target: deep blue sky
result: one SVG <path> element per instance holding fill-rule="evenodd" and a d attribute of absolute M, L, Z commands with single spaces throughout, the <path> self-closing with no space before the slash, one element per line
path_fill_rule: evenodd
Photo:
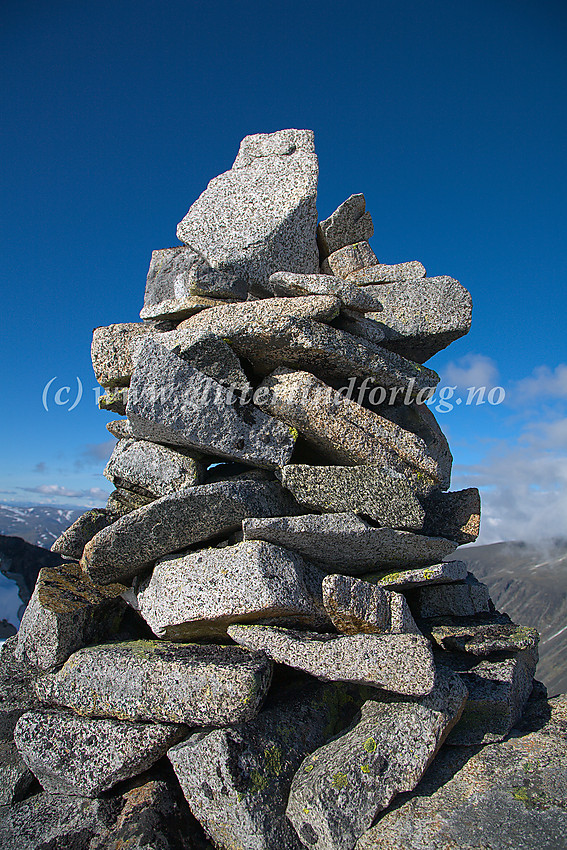
<path fill-rule="evenodd" d="M 2 218 L 3 330 L 1 335 L 4 401 L 0 502 L 102 503 L 95 489 L 111 489 L 101 474 L 109 443 L 104 423 L 113 417 L 95 409 L 89 348 L 92 330 L 97 325 L 138 320 L 151 250 L 176 244 L 175 226 L 211 178 L 230 167 L 243 135 L 295 126 L 314 129 L 320 166 L 318 210 L 324 218 L 351 193 L 363 191 L 376 226 L 372 246 L 383 263 L 420 259 L 431 275 L 450 274 L 472 291 L 475 307 L 472 332 L 429 362 L 448 383 L 503 385 L 508 396 L 501 406 L 462 407 L 438 416 L 451 441 L 455 459 L 454 487 L 478 484 L 484 489 L 487 539 L 565 531 L 567 504 L 567 353 L 565 341 L 566 287 L 567 5 L 543 0 L 477 0 L 467 3 L 399 0 L 352 3 L 183 2 L 52 0 L 5 0 L 2 18 Z M 75 384 L 79 376 L 85 396 L 73 411 L 53 403 L 54 388 Z M 42 388 L 54 376 L 48 413 L 42 407 Z"/>

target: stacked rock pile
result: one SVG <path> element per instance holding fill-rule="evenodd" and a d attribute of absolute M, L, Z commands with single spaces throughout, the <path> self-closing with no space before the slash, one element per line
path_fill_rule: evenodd
<path fill-rule="evenodd" d="M 4 847 L 161 848 L 214 846 L 226 850 L 330 850 L 390 846 L 377 820 L 400 794 L 414 789 L 445 741 L 454 750 L 501 741 L 520 719 L 533 686 L 538 635 L 494 610 L 486 586 L 474 579 L 463 560 L 446 560 L 459 545 L 476 540 L 480 517 L 479 494 L 474 488 L 450 493 L 451 453 L 427 401 L 439 379 L 423 362 L 469 330 L 472 308 L 469 293 L 452 277 L 427 278 L 421 263 L 382 264 L 367 243 L 374 229 L 362 195 L 353 195 L 317 226 L 317 163 L 311 131 L 286 130 L 244 139 L 232 169 L 212 181 L 177 228 L 183 246 L 153 252 L 140 323 L 96 328 L 92 348 L 94 371 L 105 392 L 100 406 L 127 416 L 107 425 L 118 441 L 104 473 L 115 487 L 105 510 L 88 511 L 53 546 L 63 563 L 42 571 L 18 633 L 2 649 L 3 692 L 0 843 Z"/>

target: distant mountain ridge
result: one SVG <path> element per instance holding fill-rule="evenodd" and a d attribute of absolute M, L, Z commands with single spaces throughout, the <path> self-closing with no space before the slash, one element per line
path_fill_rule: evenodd
<path fill-rule="evenodd" d="M 72 509 L 55 506 L 23 506 L 0 504 L 0 534 L 6 536 L 16 536 L 34 545 L 49 549 L 53 543 L 60 535 L 70 525 L 82 514 L 89 509 L 85 507 Z"/>

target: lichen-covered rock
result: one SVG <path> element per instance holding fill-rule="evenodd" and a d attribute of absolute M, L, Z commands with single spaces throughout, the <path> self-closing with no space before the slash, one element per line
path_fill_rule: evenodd
<path fill-rule="evenodd" d="M 377 528 L 354 514 L 349 513 L 341 514 L 332 514 L 245 519 L 243 523 L 244 540 L 261 540 L 292 549 L 321 566 L 327 572 L 340 569 L 342 573 L 355 575 L 366 573 L 371 569 L 403 568 L 413 565 L 434 563 L 454 551 L 456 545 L 442 538 L 433 538 L 385 527 Z"/>
<path fill-rule="evenodd" d="M 544 703 L 547 721 L 541 720 L 535 730 L 526 733 L 516 732 L 505 742 L 486 746 L 474 753 L 453 747 L 444 747 L 413 793 L 399 805 L 384 814 L 375 826 L 358 841 L 355 850 L 443 850 L 450 847 L 471 850 L 486 847 L 492 850 L 555 850 L 564 846 L 567 833 L 567 812 L 565 802 L 567 798 L 567 744 L 565 732 L 567 698 L 561 696 Z"/>
<path fill-rule="evenodd" d="M 357 841 L 372 824 L 377 814 L 386 808 L 397 794 L 412 790 L 417 784 L 462 710 L 466 697 L 466 689 L 456 676 L 438 674 L 433 692 L 416 702 L 377 698 L 367 701 L 361 711 L 360 719 L 350 730 L 340 735 L 305 759 L 293 781 L 286 813 L 305 846 L 325 850 L 351 850 Z"/>
<path fill-rule="evenodd" d="M 127 589 L 124 585 L 116 583 L 103 586 L 95 585 L 84 573 L 77 562 L 68 561 L 55 568 L 43 568 L 40 572 L 36 585 L 37 595 L 39 602 L 45 609 L 60 614 L 70 614 L 90 606 L 97 607 L 107 606 L 107 613 L 111 612 L 113 608 L 112 602 L 116 601 L 118 614 L 124 610 L 117 598 Z M 119 616 L 116 623 L 120 622 Z M 118 629 L 118 624 L 113 627 Z"/>
<path fill-rule="evenodd" d="M 323 601 L 325 608 L 337 630 L 345 634 L 370 633 L 409 633 L 420 634 L 406 601 L 403 595 L 392 591 L 386 590 L 355 578 L 338 574 L 333 574 L 325 577 L 322 584 Z"/>
<path fill-rule="evenodd" d="M 378 298 L 358 287 L 332 275 L 317 274 L 311 275 L 302 275 L 289 272 L 277 272 L 270 277 L 266 287 L 274 296 L 287 297 L 302 296 L 311 294 L 320 295 L 331 295 L 339 298 L 344 308 L 363 313 L 368 312 L 378 312 L 382 309 Z"/>
<path fill-rule="evenodd" d="M 293 630 L 272 626 L 250 625 L 233 625 L 228 628 L 229 636 L 238 643 L 252 650 L 262 650 L 275 661 L 308 673 L 325 681 L 342 681 L 371 686 L 396 693 L 420 697 L 430 692 L 433 687 L 435 669 L 429 642 L 419 634 L 394 634 L 382 635 L 372 634 L 338 635 Z"/>
<path fill-rule="evenodd" d="M 104 388 L 105 392 L 98 399 L 98 409 L 110 411 L 120 416 L 125 416 L 128 397 L 128 388 L 124 386 L 119 387 L 114 387 Z"/>
<path fill-rule="evenodd" d="M 209 539 L 238 530 L 243 519 L 248 516 L 268 515 L 275 516 L 298 511 L 292 499 L 277 482 L 246 480 L 231 480 L 187 488 L 169 496 L 165 496 L 123 516 L 112 525 L 95 535 L 85 548 L 81 563 L 93 582 L 104 584 L 126 580 L 140 573 L 159 558 Z"/>
<path fill-rule="evenodd" d="M 347 280 L 353 284 L 362 287 L 372 285 L 405 281 L 425 279 L 426 273 L 425 267 L 419 261 L 411 261 L 390 265 L 380 263 L 372 264 L 366 267 L 360 268 L 347 275 Z"/>
<path fill-rule="evenodd" d="M 326 219 L 320 222 L 317 229 L 317 239 L 320 255 L 322 260 L 335 251 L 347 245 L 368 240 L 372 237 L 374 230 L 371 215 L 366 209 L 365 196 L 361 193 L 352 195 L 346 200 Z"/>
<path fill-rule="evenodd" d="M 115 519 L 139 508 L 151 503 L 156 497 L 145 495 L 129 490 L 123 486 L 112 491 L 106 503 L 106 511 L 115 515 Z"/>
<path fill-rule="evenodd" d="M 236 846 L 254 850 L 301 850 L 302 844 L 285 815 L 285 810 L 292 779 L 303 759 L 344 727 L 360 706 L 361 698 L 345 686 L 313 682 L 279 688 L 271 692 L 267 705 L 256 718 L 248 723 L 212 731 L 197 732 L 168 753 L 191 809 L 213 839 L 217 847 L 227 850 Z"/>
<path fill-rule="evenodd" d="M 269 468 L 282 465 L 290 459 L 296 438 L 285 425 L 260 410 L 252 404 L 240 404 L 234 393 L 155 341 L 149 339 L 140 351 L 131 381 L 126 412 L 135 436 L 142 439 L 193 449 L 209 454 Z"/>
<path fill-rule="evenodd" d="M 425 585 L 412 592 L 408 598 L 414 616 L 424 619 L 429 619 L 447 616 L 466 617 L 491 611 L 491 604 L 489 590 L 487 586 L 476 579 L 473 574 L 468 573 L 464 582 L 439 585 Z"/>
<path fill-rule="evenodd" d="M 340 513 L 353 512 L 369 518 L 378 525 L 399 529 L 418 530 L 423 529 L 424 511 L 413 489 L 405 477 L 401 474 L 380 466 L 364 465 L 352 467 L 346 466 L 313 466 L 305 464 L 288 464 L 281 469 L 281 480 L 284 487 L 289 490 L 301 505 L 328 513 Z"/>
<path fill-rule="evenodd" d="M 378 260 L 367 240 L 360 240 L 337 249 L 327 256 L 323 261 L 320 269 L 323 274 L 333 275 L 343 279 L 352 273 L 367 266 L 377 264 Z"/>
<path fill-rule="evenodd" d="M 21 716 L 15 729 L 14 739 L 20 755 L 46 791 L 55 794 L 64 794 L 95 798 L 120 781 L 139 774 L 150 767 L 187 734 L 187 727 L 154 723 L 132 723 L 124 720 L 83 718 L 66 712 L 41 710 L 27 713 Z"/>
<path fill-rule="evenodd" d="M 362 576 L 364 580 L 392 590 L 410 590 L 418 587 L 464 581 L 467 577 L 467 563 L 460 561 L 448 561 L 417 568 L 410 568 L 392 571 L 367 573 Z"/>
<path fill-rule="evenodd" d="M 427 630 L 427 635 L 442 649 L 461 652 L 482 657 L 501 652 L 518 652 L 524 650 L 531 650 L 537 648 L 539 641 L 539 635 L 536 629 L 517 625 L 510 622 L 500 622 L 494 621 L 509 619 L 502 615 L 471 617 L 466 624 L 459 620 L 448 624 L 437 624 L 430 626 Z"/>
<path fill-rule="evenodd" d="M 173 640 L 183 640 L 206 637 L 223 637 L 229 624 L 243 622 L 278 623 L 284 625 L 302 625 L 312 628 L 331 624 L 324 611 L 321 595 L 322 573 L 302 560 L 300 556 L 272 544 L 254 541 L 241 543 L 220 549 L 212 548 L 158 561 L 150 578 L 142 583 L 137 593 L 137 605 L 142 616 L 157 636 Z"/>
<path fill-rule="evenodd" d="M 176 492 L 185 487 L 203 484 L 209 458 L 204 458 L 195 452 L 175 450 L 169 447 L 143 440 L 126 439 L 119 441 L 115 447 L 103 473 L 107 479 L 113 483 L 115 487 L 123 487 L 155 498 Z"/>
<path fill-rule="evenodd" d="M 65 556 L 76 560 L 80 559 L 85 545 L 95 534 L 115 521 L 116 515 L 105 509 L 92 509 L 83 514 L 65 531 L 59 537 L 51 546 L 51 551 L 59 553 Z"/>
<path fill-rule="evenodd" d="M 78 714 L 94 717 L 113 717 L 124 720 L 220 726 L 245 721 L 256 715 L 270 685 L 272 666 L 264 653 L 246 651 L 238 647 L 175 643 L 157 640 L 104 644 L 79 650 L 57 672 L 46 674 L 38 679 L 35 686 L 39 698 L 45 705 L 70 708 Z"/>
<path fill-rule="evenodd" d="M 285 129 L 274 133 L 248 136 L 243 139 L 232 169 L 214 178 L 189 210 L 177 229 L 177 237 L 205 259 L 213 269 L 244 278 L 252 288 L 261 287 L 273 272 L 283 270 L 311 274 L 318 270 L 318 253 L 315 239 L 317 224 L 316 200 L 318 164 L 315 152 L 313 132 L 308 130 Z"/>

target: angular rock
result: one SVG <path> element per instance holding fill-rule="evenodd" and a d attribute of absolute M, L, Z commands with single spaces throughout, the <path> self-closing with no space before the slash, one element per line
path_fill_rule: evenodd
<path fill-rule="evenodd" d="M 268 468 L 283 465 L 290 458 L 296 438 L 288 428 L 252 405 L 241 405 L 233 393 L 151 339 L 141 350 L 131 382 L 127 412 L 135 436 L 142 439 L 183 447 Z"/>
<path fill-rule="evenodd" d="M 408 597 L 414 616 L 424 619 L 429 619 L 447 616 L 466 617 L 491 611 L 491 606 L 489 590 L 487 586 L 476 579 L 472 574 L 468 573 L 465 581 L 460 583 L 437 585 L 425 585 L 417 589 Z"/>
<path fill-rule="evenodd" d="M 443 536 L 456 541 L 460 545 L 473 542 L 477 539 L 480 529 L 480 514 L 481 506 L 478 488 L 468 488 L 464 490 L 445 493 L 438 491 L 433 491 L 423 502 L 426 512 L 424 531 L 433 536 Z"/>
<path fill-rule="evenodd" d="M 21 716 L 15 729 L 14 740 L 21 756 L 48 793 L 96 797 L 120 781 L 142 773 L 164 755 L 170 747 L 179 742 L 188 731 L 186 727 L 153 723 L 133 723 L 122 720 L 83 718 L 66 712 L 41 710 L 27 713 Z"/>
<path fill-rule="evenodd" d="M 209 539 L 238 530 L 243 519 L 248 516 L 269 515 L 276 516 L 295 512 L 293 500 L 276 482 L 237 480 L 216 483 L 187 488 L 170 496 L 165 496 L 120 518 L 117 522 L 97 534 L 86 546 L 81 563 L 93 582 L 103 584 L 126 580 L 141 572 L 159 558 Z"/>
<path fill-rule="evenodd" d="M 399 633 L 408 633 L 421 634 L 412 616 L 406 601 L 402 594 L 389 591 L 352 577 L 336 574 L 325 576 L 322 584 L 323 604 L 337 630 L 345 634 L 366 633 L 370 634 Z"/>
<path fill-rule="evenodd" d="M 188 361 L 197 371 L 201 372 L 223 386 L 232 388 L 238 395 L 242 393 L 251 392 L 252 388 L 237 356 L 225 340 L 221 339 L 209 332 L 193 332 L 187 329 L 162 334 L 158 340 L 164 347 L 180 356 L 184 360 Z M 136 357 L 140 356 L 138 349 Z"/>
<path fill-rule="evenodd" d="M 149 306 L 144 306 L 140 312 L 140 318 L 146 321 L 166 321 L 179 322 L 201 311 L 218 305 L 220 300 L 198 296 L 188 296 L 180 299 L 173 298 L 164 300 L 155 305 Z"/>
<path fill-rule="evenodd" d="M 345 246 L 362 241 L 368 241 L 374 233 L 374 229 L 370 213 L 366 209 L 365 196 L 361 193 L 352 195 L 346 200 L 326 219 L 320 222 L 317 229 L 317 239 L 320 256 L 322 260 L 335 251 Z"/>
<path fill-rule="evenodd" d="M 17 636 L 12 636 L 0 645 L 0 807 L 12 805 L 23 799 L 34 780 L 33 775 L 21 758 L 13 741 L 13 733 L 17 722 L 21 715 L 31 708 L 35 708 L 38 704 L 33 688 L 34 672 L 27 664 L 18 662 L 14 657 L 17 644 Z"/>
<path fill-rule="evenodd" d="M 411 590 L 418 587 L 433 585 L 444 585 L 464 581 L 467 577 L 467 563 L 460 561 L 448 561 L 417 568 L 384 572 L 368 573 L 363 576 L 364 581 L 370 582 L 389 589 L 398 590 Z"/>
<path fill-rule="evenodd" d="M 331 466 L 313 466 L 305 464 L 288 464 L 281 469 L 281 480 L 284 487 L 289 490 L 301 505 L 328 513 L 341 513 L 352 512 L 366 516 L 378 525 L 401 529 L 419 530 L 423 528 L 424 510 L 407 480 L 403 475 L 383 467 L 367 465 L 351 467 Z"/>
<path fill-rule="evenodd" d="M 415 485 L 430 489 L 432 480 L 437 482 L 442 474 L 437 461 L 430 457 L 426 444 L 421 438 L 341 395 L 307 372 L 295 372 L 285 369 L 278 369 L 263 381 L 256 394 L 256 403 L 260 408 L 297 429 L 306 440 L 334 462 L 353 466 L 358 464 L 381 465 L 406 474 Z M 265 388 L 265 392 L 260 395 L 260 388 Z"/>
<path fill-rule="evenodd" d="M 498 652 L 518 652 L 524 650 L 531 650 L 537 648 L 539 641 L 539 635 L 536 629 L 505 622 L 486 622 L 486 617 L 471 618 L 467 624 L 457 623 L 434 625 L 429 628 L 427 634 L 440 648 L 450 651 L 458 651 L 482 657 Z M 497 619 L 504 619 L 501 614 Z"/>
<path fill-rule="evenodd" d="M 281 688 L 272 693 L 267 705 L 255 719 L 245 724 L 212 731 L 197 732 L 185 741 L 170 750 L 168 754 L 192 810 L 219 848 L 245 847 L 250 850 L 301 850 L 302 845 L 285 814 L 288 795 L 294 774 L 306 755 L 321 745 L 344 726 L 360 705 L 344 686 L 313 682 L 306 685 Z"/>
<path fill-rule="evenodd" d="M 119 420 L 115 420 L 106 423 L 106 427 L 109 432 L 118 439 L 125 439 L 133 437 L 133 433 L 130 424 L 127 419 L 120 419 Z"/>
<path fill-rule="evenodd" d="M 113 626 L 114 631 L 118 628 L 118 623 L 123 607 L 117 599 L 127 588 L 121 584 L 111 584 L 104 586 L 95 585 L 83 572 L 78 563 L 71 561 L 66 561 L 56 568 L 43 568 L 40 572 L 36 585 L 38 602 L 47 610 L 59 614 L 71 614 L 86 608 L 95 607 L 106 608 L 109 615 L 115 617 L 117 621 Z M 114 615 L 110 614 L 114 609 Z"/>
<path fill-rule="evenodd" d="M 365 267 L 370 266 L 379 262 L 367 240 L 361 240 L 336 250 L 324 259 L 321 266 L 321 273 L 331 275 L 344 279 L 349 275 Z"/>
<path fill-rule="evenodd" d="M 354 514 L 347 513 L 341 514 L 332 514 L 245 519 L 243 523 L 244 540 L 262 540 L 292 549 L 325 568 L 327 572 L 340 569 L 342 573 L 355 575 L 390 566 L 404 567 L 432 563 L 446 556 L 456 548 L 455 544 L 442 538 L 431 538 L 389 528 L 376 528 Z"/>
<path fill-rule="evenodd" d="M 485 847 L 497 850 L 554 850 L 564 844 L 563 836 L 567 833 L 567 812 L 565 806 L 567 795 L 567 743 L 564 736 L 555 732 L 558 725 L 565 725 L 565 697 L 561 696 L 546 702 L 546 714 L 552 716 L 546 724 L 540 723 L 537 731 L 511 738 L 505 742 L 483 747 L 479 752 L 463 754 L 460 748 L 447 747 L 443 749 L 411 796 L 387 813 L 357 843 L 356 850 L 422 850 L 426 848 L 456 847 L 469 850 Z"/>
<path fill-rule="evenodd" d="M 283 270 L 309 274 L 318 271 L 318 254 L 315 237 L 317 225 L 316 199 L 318 168 L 312 131 L 289 129 L 270 134 L 261 134 L 244 137 L 232 169 L 213 179 L 177 227 L 177 237 L 203 258 L 213 269 L 245 279 L 252 287 L 261 287 L 273 272 Z"/>
<path fill-rule="evenodd" d="M 388 349 L 416 362 L 422 363 L 457 339 L 469 332 L 472 315 L 472 302 L 470 294 L 458 281 L 446 276 L 412 280 L 367 287 L 379 299 L 383 309 L 379 314 L 367 314 L 363 323 L 373 319 L 387 336 L 381 344 Z M 343 327 L 351 333 L 365 337 L 364 325 L 352 317 Z"/>
<path fill-rule="evenodd" d="M 96 379 L 104 388 L 109 388 L 127 386 L 133 369 L 132 353 L 135 342 L 146 336 L 154 331 L 153 327 L 142 323 L 125 323 L 96 328 L 93 332 L 93 337 L 91 349 L 91 356 Z"/>
<path fill-rule="evenodd" d="M 117 443 L 103 473 L 116 487 L 123 487 L 155 498 L 174 493 L 186 487 L 196 486 L 204 482 L 208 460 L 194 452 L 174 450 L 168 447 L 142 440 L 126 439 Z"/>
<path fill-rule="evenodd" d="M 304 562 L 298 555 L 268 543 L 252 541 L 218 549 L 213 548 L 170 558 L 158 562 L 151 577 L 142 583 L 137 593 L 139 611 L 156 636 L 173 640 L 183 640 L 208 637 L 222 637 L 231 623 L 259 622 L 312 627 L 331 625 L 324 611 L 321 595 L 322 573 Z"/>
<path fill-rule="evenodd" d="M 309 275 L 301 275 L 289 272 L 276 272 L 270 277 L 266 288 L 275 296 L 302 296 L 311 294 L 320 295 L 330 295 L 338 297 L 345 308 L 363 313 L 368 312 L 379 312 L 381 308 L 378 298 L 367 293 L 359 287 L 349 284 L 334 276 L 321 274 Z"/>
<path fill-rule="evenodd" d="M 114 514 L 118 517 L 143 507 L 155 500 L 155 497 L 145 496 L 122 487 L 114 490 L 110 495 L 106 505 L 107 512 Z"/>
<path fill-rule="evenodd" d="M 126 416 L 126 407 L 128 399 L 128 391 L 127 387 L 119 387 L 117 388 L 105 388 L 105 392 L 98 399 L 98 405 L 99 409 L 115 413 L 120 416 Z"/>
<path fill-rule="evenodd" d="M 382 635 L 372 634 L 338 635 L 293 630 L 272 626 L 250 625 L 233 625 L 228 628 L 228 634 L 233 640 L 249 649 L 263 650 L 274 661 L 305 672 L 325 681 L 345 681 L 411 696 L 421 696 L 430 692 L 433 687 L 435 670 L 429 642 L 419 634 L 394 634 Z"/>
<path fill-rule="evenodd" d="M 174 643 L 156 640 L 104 644 L 79 650 L 57 672 L 44 675 L 36 681 L 36 691 L 41 701 L 47 705 L 66 707 L 82 715 L 96 717 L 112 717 L 123 720 L 221 726 L 249 720 L 256 715 L 270 685 L 272 666 L 264 654 L 245 651 L 238 647 Z"/>
<path fill-rule="evenodd" d="M 466 689 L 456 676 L 437 674 L 433 692 L 416 702 L 374 699 L 366 702 L 361 711 L 360 720 L 350 729 L 307 757 L 294 778 L 287 808 L 287 815 L 305 845 L 322 850 L 351 850 L 358 839 L 369 829 L 378 813 L 386 808 L 397 794 L 410 791 L 415 787 L 459 716 L 466 699 Z"/>
<path fill-rule="evenodd" d="M 0 740 L 0 808 L 10 806 L 21 801 L 25 796 L 34 781 L 34 776 L 20 755 L 14 743 L 10 740 Z"/>
<path fill-rule="evenodd" d="M 76 520 L 51 546 L 51 551 L 59 553 L 67 557 L 79 560 L 86 544 L 95 534 L 115 521 L 116 515 L 104 509 L 93 509 L 88 511 Z"/>
<path fill-rule="evenodd" d="M 424 279 L 426 275 L 425 267 L 419 261 L 411 261 L 402 263 L 390 265 L 379 263 L 370 265 L 352 272 L 347 277 L 348 282 L 361 287 L 375 284 L 390 283 Z"/>
<path fill-rule="evenodd" d="M 98 600 L 94 605 L 80 593 L 76 594 L 76 585 L 81 583 L 79 570 L 75 563 L 61 566 L 61 574 L 53 570 L 42 569 L 31 599 L 22 618 L 15 655 L 16 660 L 24 661 L 42 670 L 49 670 L 61 664 L 76 650 L 88 644 L 109 636 L 118 629 L 125 606 L 121 599 L 112 599 L 107 595 L 93 590 Z M 74 596 L 73 603 L 70 607 L 53 605 L 49 593 L 44 586 L 59 582 L 62 589 L 62 594 L 57 587 L 54 592 L 57 596 Z"/>
<path fill-rule="evenodd" d="M 448 743 L 455 745 L 475 746 L 502 740 L 520 719 L 533 687 L 533 678 L 538 659 L 538 651 L 537 646 L 503 657 L 478 659 L 461 653 L 437 652 L 435 656 L 436 665 L 458 672 L 470 693 L 461 720 L 448 738 Z"/>

